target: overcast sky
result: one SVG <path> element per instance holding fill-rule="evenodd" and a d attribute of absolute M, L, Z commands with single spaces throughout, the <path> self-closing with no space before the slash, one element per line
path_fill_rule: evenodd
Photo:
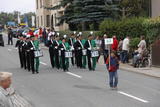
<path fill-rule="evenodd" d="M 35 4 L 35 0 L 3 0 L 2 2 L 1 0 L 0 7 L 0 12 L 4 11 L 5 12 L 13 12 L 14 10 L 19 11 L 22 13 L 31 12 L 35 12 L 35 6 L 36 8 Z"/>

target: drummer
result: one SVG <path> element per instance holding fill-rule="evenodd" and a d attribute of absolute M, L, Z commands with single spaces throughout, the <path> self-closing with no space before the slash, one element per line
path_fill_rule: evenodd
<path fill-rule="evenodd" d="M 64 35 L 62 39 L 62 42 L 59 46 L 60 52 L 61 50 L 61 55 L 62 67 L 64 72 L 68 71 L 69 65 L 69 57 L 68 59 L 65 55 L 65 52 L 69 51 L 70 49 L 68 42 L 66 42 L 67 35 Z"/>
<path fill-rule="evenodd" d="M 87 59 L 86 54 L 87 56 L 87 50 L 84 48 L 82 54 L 83 52 L 82 61 L 82 66 L 85 70 L 87 64 L 85 63 L 87 63 Z M 84 46 L 86 41 L 86 39 L 82 39 L 81 42 L 82 40 L 83 48 Z"/>
<path fill-rule="evenodd" d="M 88 37 L 88 39 L 85 43 L 85 45 L 84 46 L 86 50 L 87 48 L 87 55 L 88 63 L 88 67 L 90 71 L 95 71 L 96 63 L 96 57 L 94 56 L 92 56 L 92 52 L 95 50 L 96 46 L 96 44 L 94 40 L 93 41 L 93 36 L 91 33 Z"/>
<path fill-rule="evenodd" d="M 74 48 L 74 44 L 76 41 L 75 37 L 76 33 L 74 30 L 74 33 L 70 35 L 72 36 L 70 37 L 68 42 L 71 48 L 73 55 L 75 53 Z M 74 67 L 75 62 L 74 57 L 74 56 L 71 58 L 71 62 Z"/>

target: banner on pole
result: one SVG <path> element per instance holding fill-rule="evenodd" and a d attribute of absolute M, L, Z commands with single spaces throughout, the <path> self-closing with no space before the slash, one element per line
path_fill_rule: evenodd
<path fill-rule="evenodd" d="M 113 38 L 108 38 L 106 39 L 105 40 L 105 45 L 113 44 Z"/>

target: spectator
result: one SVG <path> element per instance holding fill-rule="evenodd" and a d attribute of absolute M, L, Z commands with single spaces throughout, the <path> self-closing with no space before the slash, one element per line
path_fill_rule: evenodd
<path fill-rule="evenodd" d="M 138 45 L 138 50 L 134 53 L 136 53 L 133 58 L 133 66 L 136 67 L 137 63 L 138 60 L 142 58 L 144 58 L 142 57 L 146 54 L 144 53 L 148 53 L 146 51 L 146 44 L 145 37 L 143 36 L 141 36 L 141 40 L 139 44 Z"/>
<path fill-rule="evenodd" d="M 123 40 L 122 51 L 123 51 L 122 54 L 122 63 L 129 63 L 129 56 L 128 58 L 129 54 L 129 44 L 130 40 L 129 42 L 129 36 L 128 36 Z"/>
<path fill-rule="evenodd" d="M 116 51 L 117 53 L 118 47 L 118 41 L 116 37 L 117 36 L 113 36 L 113 43 L 111 47 L 112 47 L 112 51 Z"/>
<path fill-rule="evenodd" d="M 118 49 L 120 56 L 119 54 L 120 59 L 119 57 L 120 61 L 122 61 L 122 52 L 123 40 L 121 37 L 118 45 Z"/>
<path fill-rule="evenodd" d="M 101 45 L 101 47 L 104 57 L 104 62 L 105 64 L 108 57 L 108 53 L 110 46 L 111 45 L 106 45 L 105 43 L 105 39 L 107 39 L 109 37 L 105 34 L 104 34 Z"/>
<path fill-rule="evenodd" d="M 100 49 L 102 43 L 102 39 L 101 41 L 100 36 L 97 36 L 95 40 L 96 45 L 99 52 L 99 56 L 98 56 L 97 61 L 97 63 L 99 59 L 101 54 Z"/>

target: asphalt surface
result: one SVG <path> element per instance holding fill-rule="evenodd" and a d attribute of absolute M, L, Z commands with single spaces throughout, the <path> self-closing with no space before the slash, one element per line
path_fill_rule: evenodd
<path fill-rule="evenodd" d="M 50 63 L 48 50 L 43 48 L 44 57 L 40 58 L 41 63 L 40 66 L 40 74 L 33 74 L 27 71 L 20 68 L 19 59 L 17 50 L 14 46 L 6 45 L 4 47 L 0 47 L 0 71 L 7 71 L 13 73 L 13 87 L 20 93 L 29 101 L 36 107 L 160 107 L 160 79 L 150 77 L 143 75 L 125 71 L 119 71 L 119 79 L 118 90 L 114 91 L 109 88 L 108 79 L 108 73 L 106 70 L 105 65 L 97 65 L 97 68 L 95 72 L 89 71 L 88 69 L 82 70 L 75 67 L 70 66 L 69 72 L 63 72 L 62 70 L 52 69 Z M 5 44 L 7 39 L 5 36 Z"/>

